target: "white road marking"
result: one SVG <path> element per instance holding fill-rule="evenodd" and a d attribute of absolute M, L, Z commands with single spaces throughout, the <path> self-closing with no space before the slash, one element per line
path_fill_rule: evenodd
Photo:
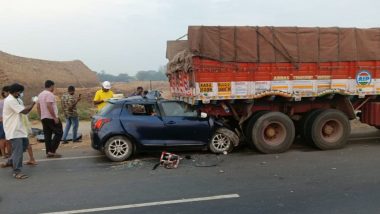
<path fill-rule="evenodd" d="M 54 158 L 43 159 L 35 160 L 38 162 L 56 161 L 65 160 L 71 160 L 82 159 L 86 159 L 95 158 L 104 157 L 104 155 L 97 155 L 93 156 L 86 156 L 74 157 L 70 157 Z"/>
<path fill-rule="evenodd" d="M 67 211 L 44 213 L 42 214 L 68 214 L 85 213 L 94 212 L 107 211 L 124 209 L 135 208 L 143 207 L 156 206 L 174 204 L 186 203 L 197 202 L 206 201 L 217 200 L 228 199 L 237 198 L 241 197 L 237 194 L 230 194 L 228 195 L 223 195 L 204 197 L 194 198 L 184 199 L 174 200 L 155 202 L 143 203 L 126 205 L 116 206 L 105 207 L 88 209 L 75 210 Z"/>

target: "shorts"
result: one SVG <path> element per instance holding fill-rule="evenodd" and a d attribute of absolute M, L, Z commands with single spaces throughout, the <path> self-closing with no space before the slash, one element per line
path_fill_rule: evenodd
<path fill-rule="evenodd" d="M 5 135 L 4 126 L 3 128 L 3 124 L 4 123 L 0 122 L 0 139 L 6 139 Z"/>

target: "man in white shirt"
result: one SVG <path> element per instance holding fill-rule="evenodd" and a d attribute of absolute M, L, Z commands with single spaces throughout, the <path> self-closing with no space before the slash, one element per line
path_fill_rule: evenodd
<path fill-rule="evenodd" d="M 17 179 L 24 179 L 29 177 L 21 172 L 23 160 L 23 152 L 25 152 L 29 144 L 28 137 L 28 133 L 26 128 L 23 124 L 22 119 L 22 114 L 28 114 L 32 109 L 35 104 L 35 101 L 30 105 L 26 107 L 17 98 L 22 98 L 24 89 L 22 85 L 16 83 L 10 86 L 10 95 L 4 100 L 3 117 L 4 129 L 7 141 L 9 140 L 12 146 L 12 152 L 11 156 L 6 163 L 2 165 L 2 167 L 13 166 L 13 176 Z"/>

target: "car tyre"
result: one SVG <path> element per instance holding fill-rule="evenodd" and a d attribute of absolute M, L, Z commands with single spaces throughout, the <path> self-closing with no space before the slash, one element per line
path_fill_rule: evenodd
<path fill-rule="evenodd" d="M 133 145 L 131 141 L 128 138 L 124 136 L 114 136 L 107 140 L 106 144 L 105 142 L 104 150 L 106 157 L 110 159 L 111 161 L 118 162 L 124 161 L 129 158 L 132 154 L 133 149 Z"/>
<path fill-rule="evenodd" d="M 239 141 L 239 139 L 235 132 L 231 131 L 230 129 L 224 128 L 218 128 L 213 135 L 210 141 L 209 146 L 210 151 L 217 154 L 228 152 L 230 152 L 233 150 L 234 146 L 238 145 Z"/>

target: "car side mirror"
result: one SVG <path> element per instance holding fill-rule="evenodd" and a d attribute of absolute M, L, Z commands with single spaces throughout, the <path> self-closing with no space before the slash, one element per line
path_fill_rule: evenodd
<path fill-rule="evenodd" d="M 201 118 L 207 118 L 208 116 L 208 114 L 203 112 L 201 112 L 200 115 Z"/>

